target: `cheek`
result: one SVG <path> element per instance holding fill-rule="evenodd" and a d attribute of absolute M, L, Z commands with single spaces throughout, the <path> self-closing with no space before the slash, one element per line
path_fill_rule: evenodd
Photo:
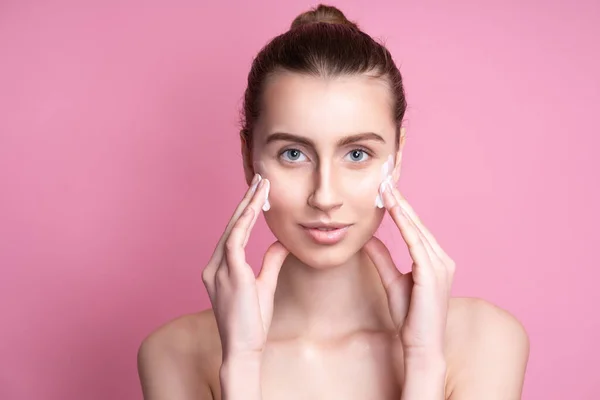
<path fill-rule="evenodd" d="M 298 180 L 285 171 L 281 170 L 271 162 L 256 161 L 254 164 L 254 168 L 263 178 L 268 179 L 270 183 L 269 200 L 271 207 L 271 211 L 277 211 L 281 206 L 285 206 L 291 200 L 299 198 L 297 194 L 301 186 L 297 184 Z"/>
<path fill-rule="evenodd" d="M 382 182 L 381 173 L 376 171 L 365 171 L 359 173 L 345 174 L 340 180 L 341 185 L 344 195 L 344 199 L 360 210 L 376 209 L 375 202 L 381 182 Z"/>
<path fill-rule="evenodd" d="M 306 188 L 303 179 L 298 176 L 291 176 L 283 172 L 279 173 L 273 171 L 268 178 L 271 184 L 271 189 L 269 194 L 269 198 L 272 206 L 278 210 L 284 210 L 299 206 L 300 205 L 306 205 Z"/>
<path fill-rule="evenodd" d="M 297 244 L 293 241 L 297 236 L 296 218 L 300 218 L 307 205 L 306 200 L 306 188 L 301 179 L 291 179 L 290 176 L 283 171 L 274 171 L 273 169 L 264 177 L 270 180 L 271 187 L 269 195 L 269 200 L 271 207 L 269 211 L 264 213 L 265 220 L 270 230 L 280 242 L 290 250 L 295 249 Z"/>
<path fill-rule="evenodd" d="M 344 195 L 344 201 L 351 209 L 357 222 L 362 227 L 359 231 L 359 240 L 363 244 L 375 233 L 380 225 L 385 214 L 385 210 L 376 207 L 376 199 L 378 195 L 380 185 L 383 180 L 381 171 L 364 171 L 360 176 L 356 175 L 347 177 L 342 180 Z"/>

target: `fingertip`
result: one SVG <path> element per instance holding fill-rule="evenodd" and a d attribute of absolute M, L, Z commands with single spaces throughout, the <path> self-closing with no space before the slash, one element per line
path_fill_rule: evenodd
<path fill-rule="evenodd" d="M 384 243 L 378 238 L 374 236 L 367 243 L 368 248 L 376 252 L 385 251 L 386 247 Z"/>
<path fill-rule="evenodd" d="M 375 245 L 379 239 L 374 236 L 373 236 L 365 243 L 364 247 L 369 247 L 369 248 Z"/>
<path fill-rule="evenodd" d="M 397 205 L 397 200 L 393 192 L 393 188 L 390 180 L 386 179 L 382 184 L 380 190 L 384 205 L 386 209 L 390 210 Z"/>
<path fill-rule="evenodd" d="M 268 279 L 272 279 L 268 277 L 275 277 L 278 275 L 279 271 L 289 254 L 289 251 L 278 240 L 269 246 L 263 257 L 263 261 L 261 270 L 259 273 L 259 279 L 263 280 Z"/>
<path fill-rule="evenodd" d="M 289 250 L 279 241 L 275 241 L 277 242 L 272 243 L 267 251 L 273 253 L 275 253 L 287 256 L 288 253 L 289 255 Z"/>
<path fill-rule="evenodd" d="M 382 243 L 381 239 L 380 239 L 376 236 L 372 236 L 370 239 L 370 241 L 372 241 L 376 243 Z"/>
<path fill-rule="evenodd" d="M 381 242 L 378 238 L 374 237 L 372 237 L 363 247 L 364 250 L 369 258 L 373 261 L 374 257 L 376 260 L 381 252 Z"/>
<path fill-rule="evenodd" d="M 248 190 L 248 195 L 251 196 L 255 193 L 262 178 L 260 174 L 255 174 L 251 182 L 251 184 Z"/>

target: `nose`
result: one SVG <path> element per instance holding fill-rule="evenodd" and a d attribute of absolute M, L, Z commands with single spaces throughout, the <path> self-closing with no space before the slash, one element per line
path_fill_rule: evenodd
<path fill-rule="evenodd" d="M 323 212 L 329 212 L 342 206 L 343 202 L 336 188 L 336 177 L 330 165 L 321 164 L 315 171 L 314 176 L 314 190 L 308 198 L 308 205 Z"/>

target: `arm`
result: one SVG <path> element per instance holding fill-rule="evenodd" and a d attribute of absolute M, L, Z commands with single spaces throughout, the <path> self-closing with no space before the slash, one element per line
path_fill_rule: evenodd
<path fill-rule="evenodd" d="M 507 312 L 484 301 L 471 302 L 468 312 L 469 316 L 462 335 L 464 340 L 457 355 L 456 370 L 452 372 L 451 391 L 450 400 L 520 400 L 529 353 L 529 342 L 528 337 L 523 327 L 516 318 Z"/>
<path fill-rule="evenodd" d="M 189 355 L 175 350 L 159 337 L 151 335 L 141 345 L 138 352 L 138 372 L 142 388 L 144 400 L 214 400 L 207 381 L 204 376 L 199 376 L 199 370 L 195 367 Z"/>
<path fill-rule="evenodd" d="M 206 330 L 207 326 L 192 329 L 193 333 L 180 335 L 185 329 L 173 329 L 170 336 L 167 330 L 160 330 L 145 340 L 138 353 L 138 367 L 145 400 L 184 400 L 191 399 L 212 400 L 213 396 L 208 379 L 220 364 L 219 375 L 222 398 L 226 400 L 261 400 L 260 375 L 260 359 L 266 342 L 273 311 L 273 297 L 280 269 L 288 254 L 288 250 L 278 242 L 273 243 L 265 253 L 261 270 L 257 276 L 246 261 L 245 248 L 249 235 L 266 201 L 270 182 L 256 174 L 251 186 L 235 211 L 202 274 L 202 279 L 208 293 L 214 314 L 209 321 L 215 325 L 220 349 L 218 360 L 209 356 L 209 350 L 217 345 L 200 339 L 198 333 Z"/>
<path fill-rule="evenodd" d="M 388 211 L 392 217 L 408 247 L 413 263 L 411 274 L 403 274 L 398 271 L 389 252 L 378 239 L 372 238 L 364 247 L 379 273 L 388 296 L 388 303 L 394 324 L 399 327 L 403 347 L 405 371 L 402 400 L 443 400 L 448 392 L 451 400 L 516 400 L 520 398 L 529 350 L 527 335 L 519 322 L 506 312 L 483 301 L 469 303 L 459 319 L 459 334 L 453 336 L 459 338 L 459 350 L 451 362 L 446 365 L 444 343 L 451 284 L 455 269 L 455 263 L 441 248 L 435 239 L 422 223 L 410 205 L 388 181 L 381 185 L 380 194 Z M 448 377 L 452 377 L 450 385 L 446 385 L 446 366 L 450 368 Z"/>
<path fill-rule="evenodd" d="M 379 239 L 372 238 L 364 247 L 378 271 L 387 294 L 392 321 L 398 330 L 404 361 L 404 381 L 401 400 L 445 400 L 446 366 L 444 343 L 450 293 L 456 264 L 443 250 L 433 236 L 424 226 L 410 205 L 392 185 L 388 179 L 380 186 L 380 194 L 386 208 L 399 229 L 413 262 L 411 273 L 402 274 L 396 267 L 389 251 Z"/>

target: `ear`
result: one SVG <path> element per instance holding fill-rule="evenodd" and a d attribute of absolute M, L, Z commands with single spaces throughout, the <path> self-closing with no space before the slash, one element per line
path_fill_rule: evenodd
<path fill-rule="evenodd" d="M 406 128 L 400 128 L 400 134 L 398 150 L 397 150 L 395 158 L 395 163 L 393 171 L 393 180 L 396 184 L 399 180 L 401 172 L 401 168 L 402 154 L 404 146 L 406 139 Z"/>

